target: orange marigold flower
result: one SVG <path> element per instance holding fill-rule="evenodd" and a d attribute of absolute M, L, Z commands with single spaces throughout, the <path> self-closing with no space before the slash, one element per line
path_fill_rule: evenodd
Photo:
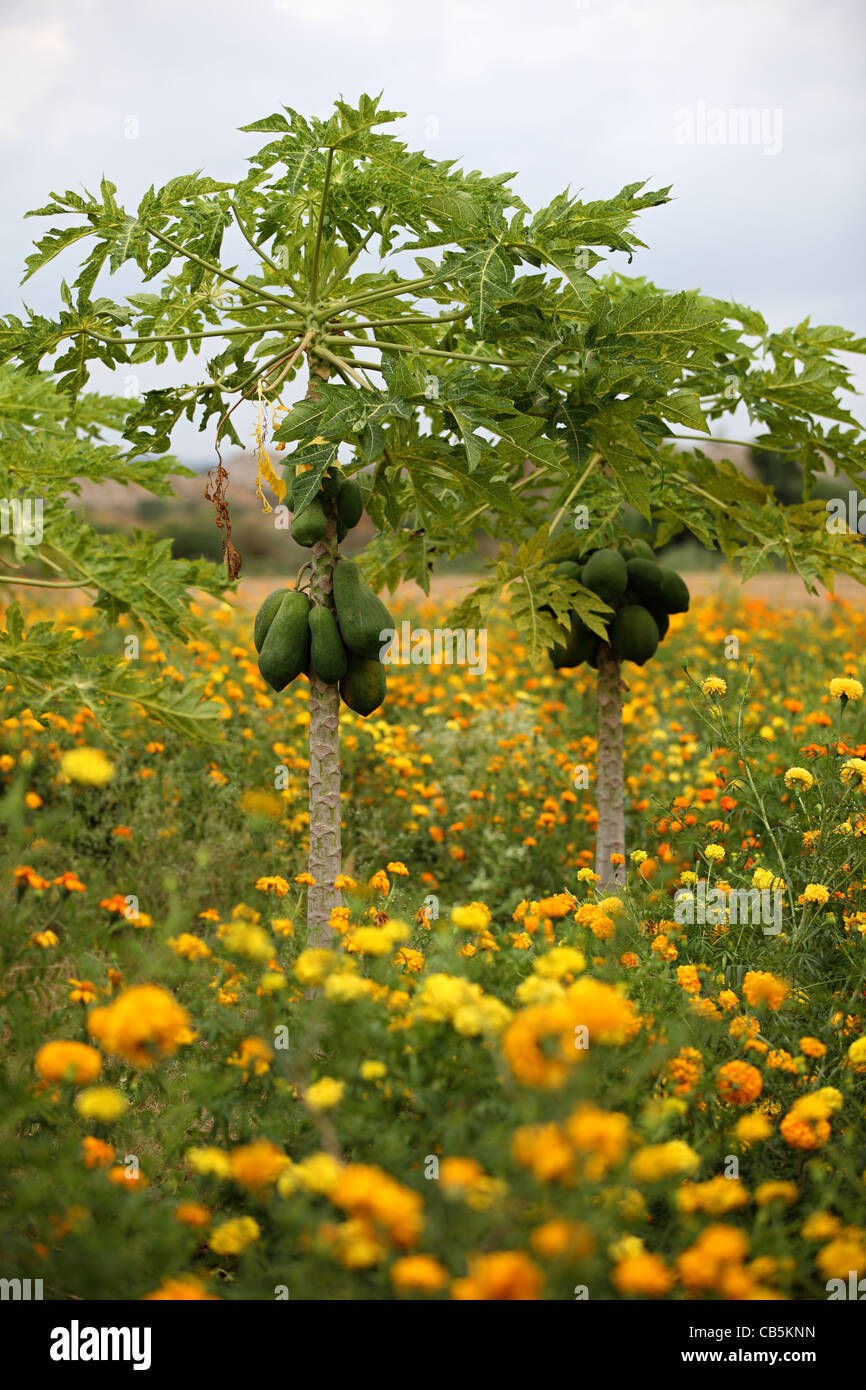
<path fill-rule="evenodd" d="M 730 1104 L 741 1105 L 751 1104 L 761 1092 L 763 1084 L 761 1074 L 754 1066 L 742 1061 L 736 1060 L 724 1064 L 718 1071 L 717 1089 L 722 1098 Z"/>

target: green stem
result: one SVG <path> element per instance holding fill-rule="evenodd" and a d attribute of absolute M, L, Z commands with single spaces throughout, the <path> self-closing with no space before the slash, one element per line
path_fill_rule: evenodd
<path fill-rule="evenodd" d="M 579 490 L 590 473 L 601 459 L 601 455 L 597 453 L 592 455 L 585 469 L 570 491 L 562 505 L 555 515 L 549 526 L 548 535 L 552 536 L 569 503 Z"/>
<path fill-rule="evenodd" d="M 338 341 L 353 346 L 368 347 L 388 352 L 393 351 L 416 353 L 424 356 L 473 362 L 488 365 L 507 367 L 519 367 L 521 363 L 507 359 L 482 357 L 477 355 L 433 349 L 414 344 L 409 345 L 372 339 L 357 338 L 341 335 L 325 335 L 324 342 Z"/>
<path fill-rule="evenodd" d="M 379 299 L 396 297 L 411 290 L 417 290 L 433 284 L 439 277 L 436 275 L 423 277 L 412 281 L 397 281 L 388 286 L 365 292 L 359 295 L 347 298 L 333 306 L 329 306 L 329 318 L 344 311 Z"/>
<path fill-rule="evenodd" d="M 348 374 L 359 385 L 365 389 L 373 389 L 370 383 L 364 381 L 349 365 L 344 359 L 326 349 L 319 341 L 314 349 L 314 354 L 328 362 L 339 371 L 344 374 Z"/>
<path fill-rule="evenodd" d="M 235 215 L 239 228 L 247 242 L 261 259 L 279 276 L 284 275 L 284 269 L 279 267 L 255 242 L 252 237 L 248 232 L 242 220 L 237 206 L 233 200 L 229 203 Z"/>
<path fill-rule="evenodd" d="M 0 583 L 12 585 L 24 585 L 56 589 L 65 589 L 91 587 L 84 581 L 77 580 L 71 581 L 58 581 L 40 580 L 32 578 L 9 576 L 2 574 L 0 578 Z"/>
<path fill-rule="evenodd" d="M 323 233 L 324 219 L 334 154 L 334 147 L 329 148 L 321 199 L 315 243 L 310 286 L 310 299 L 312 303 L 316 302 L 318 287 L 319 261 Z"/>
<path fill-rule="evenodd" d="M 280 331 L 295 331 L 302 326 L 302 319 L 266 324 L 259 326 L 254 325 L 231 328 L 222 328 L 186 334 L 181 333 L 124 338 L 119 338 L 99 333 L 94 330 L 86 328 L 75 330 L 67 336 L 71 337 L 85 335 L 110 344 L 134 345 L 153 342 L 169 342 L 178 341 L 193 342 L 201 338 L 238 335 L 246 333 L 260 335 L 267 332 Z"/>
<path fill-rule="evenodd" d="M 257 286 L 252 285 L 247 281 L 234 276 L 216 264 L 205 260 L 168 237 L 152 228 L 147 228 L 151 235 L 181 255 L 198 264 L 221 279 L 235 284 L 251 293 L 262 297 L 272 302 L 291 309 L 298 307 L 296 302 L 283 296 L 271 295 Z"/>
<path fill-rule="evenodd" d="M 394 326 L 435 326 L 441 323 L 450 322 L 464 319 L 468 317 L 470 310 L 466 309 L 455 313 L 434 317 L 419 316 L 419 317 L 406 316 L 383 320 L 358 322 L 353 321 L 348 325 L 353 329 L 367 328 L 372 329 Z"/>

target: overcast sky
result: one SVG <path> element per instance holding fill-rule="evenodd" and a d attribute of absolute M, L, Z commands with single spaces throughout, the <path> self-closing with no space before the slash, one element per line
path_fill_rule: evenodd
<path fill-rule="evenodd" d="M 568 185 L 594 200 L 638 179 L 673 185 L 674 203 L 642 215 L 636 230 L 649 247 L 629 268 L 668 289 L 696 288 L 758 307 L 776 329 L 807 317 L 866 333 L 864 278 L 865 7 L 862 0 L 644 0 L 364 0 L 244 0 L 151 0 L 139 5 L 98 0 L 0 0 L 0 159 L 3 213 L 0 228 L 0 310 L 21 312 L 22 294 L 32 307 L 56 316 L 59 279 L 77 274 L 74 249 L 18 288 L 30 242 L 53 224 L 21 217 L 54 190 L 97 185 L 103 172 L 118 185 L 120 199 L 133 210 L 147 187 L 198 168 L 222 180 L 238 177 L 262 137 L 239 134 L 237 127 L 285 106 L 326 117 L 335 96 L 384 91 L 385 105 L 408 112 L 399 134 L 411 145 L 489 173 L 518 169 L 515 187 L 532 207 L 544 203 Z M 191 462 L 210 458 L 210 440 L 185 424 L 174 434 L 174 449 Z M 169 380 L 162 369 L 139 369 L 144 389 Z M 134 287 L 124 272 L 107 291 L 117 298 Z M 759 114 L 744 130 L 730 113 L 747 109 Z M 104 389 L 123 389 L 104 372 L 92 380 Z M 627 269 L 624 257 L 611 258 L 613 268 Z"/>

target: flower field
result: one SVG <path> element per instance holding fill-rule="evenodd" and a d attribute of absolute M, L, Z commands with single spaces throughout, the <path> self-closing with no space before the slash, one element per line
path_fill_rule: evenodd
<path fill-rule="evenodd" d="M 111 742 L 85 707 L 71 720 L 38 709 L 3 720 L 2 997 L 4 1120 L 0 1138 L 0 1248 L 6 1273 L 45 1280 L 46 1297 L 193 1299 L 827 1299 L 835 1281 L 866 1274 L 866 724 L 860 683 L 866 612 L 840 601 L 805 612 L 712 597 L 672 620 L 670 637 L 649 668 L 625 665 L 626 886 L 614 895 L 595 886 L 594 673 L 532 664 L 507 624 L 489 627 L 487 672 L 415 664 L 390 671 L 387 703 L 369 720 L 341 711 L 344 893 L 325 948 L 304 941 L 308 698 L 304 681 L 275 697 L 258 674 L 247 610 L 227 603 L 207 608 L 214 632 L 179 654 L 145 642 L 141 658 L 178 683 L 204 673 L 219 714 L 219 741 L 205 750 L 131 712 L 126 736 Z M 744 923 L 731 908 L 684 917 L 683 892 L 700 905 L 752 890 L 777 895 L 778 920 Z M 93 610 L 73 609 L 60 622 L 101 642 Z M 443 616 L 431 604 L 410 611 L 429 626 Z"/>

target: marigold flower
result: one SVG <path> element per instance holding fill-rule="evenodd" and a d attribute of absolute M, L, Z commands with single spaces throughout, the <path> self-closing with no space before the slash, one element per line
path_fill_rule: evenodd
<path fill-rule="evenodd" d="M 86 747 L 80 747 L 66 751 L 61 757 L 60 764 L 62 774 L 71 781 L 90 786 L 103 786 L 113 779 L 115 770 L 114 766 L 102 750 Z"/>
<path fill-rule="evenodd" d="M 742 988 L 743 994 L 750 1006 L 757 1007 L 761 1002 L 766 1003 L 771 1010 L 777 1010 L 791 991 L 787 983 L 769 972 L 759 971 L 747 971 L 744 977 Z"/>
<path fill-rule="evenodd" d="M 814 784 L 814 777 L 808 770 L 798 766 L 794 766 L 787 769 L 784 775 L 785 786 L 792 790 L 797 789 L 807 791 L 811 789 Z"/>
<path fill-rule="evenodd" d="M 832 697 L 836 699 L 856 701 L 862 698 L 864 688 L 860 681 L 849 677 L 838 677 L 830 680 L 829 690 Z"/>
<path fill-rule="evenodd" d="M 245 1216 L 231 1219 L 219 1225 L 212 1230 L 209 1241 L 209 1246 L 216 1254 L 228 1256 L 241 1254 L 248 1246 L 259 1240 L 261 1232 L 258 1223 L 252 1218 Z"/>
<path fill-rule="evenodd" d="M 142 985 L 123 990 L 111 1004 L 91 1011 L 87 1019 L 88 1030 L 102 1045 L 105 1051 L 142 1068 L 150 1067 L 161 1058 L 173 1055 L 187 1038 L 190 1020 L 187 1011 L 181 1007 L 169 992 L 156 985 Z"/>
<path fill-rule="evenodd" d="M 700 688 L 703 694 L 708 697 L 718 697 L 726 695 L 727 691 L 727 685 L 725 680 L 716 676 L 707 676 L 701 683 Z"/>
<path fill-rule="evenodd" d="M 114 1088 L 100 1086 L 87 1088 L 79 1093 L 74 1102 L 76 1111 L 84 1119 L 110 1123 L 120 1117 L 128 1109 L 129 1102 L 123 1094 Z"/>
<path fill-rule="evenodd" d="M 329 1077 L 325 1077 L 307 1087 L 303 1094 L 305 1102 L 310 1109 L 319 1112 L 331 1109 L 338 1105 L 342 1100 L 345 1089 L 345 1083 Z"/>
<path fill-rule="evenodd" d="M 459 1301 L 475 1300 L 518 1301 L 530 1301 L 539 1298 L 544 1278 L 543 1273 L 523 1251 L 500 1251 L 481 1255 L 470 1255 L 467 1260 L 468 1275 L 454 1281 L 451 1286 L 452 1298 Z"/>
<path fill-rule="evenodd" d="M 753 1066 L 738 1059 L 724 1064 L 719 1069 L 716 1088 L 723 1100 L 736 1105 L 750 1105 L 761 1092 L 763 1084 L 761 1073 Z"/>
<path fill-rule="evenodd" d="M 86 1084 L 96 1079 L 101 1072 L 102 1060 L 98 1051 L 89 1045 L 73 1041 L 62 1041 L 58 1040 L 44 1044 L 37 1053 L 34 1062 L 36 1072 L 44 1081 L 57 1082 L 68 1080 L 78 1084 Z"/>
<path fill-rule="evenodd" d="M 448 1272 L 433 1256 L 418 1254 L 403 1257 L 394 1262 L 390 1270 L 390 1277 L 395 1289 L 400 1293 L 417 1292 L 421 1293 L 438 1292 L 448 1281 Z"/>
<path fill-rule="evenodd" d="M 201 1281 L 192 1276 L 180 1276 L 175 1278 L 165 1277 L 159 1289 L 142 1296 L 142 1301 L 220 1301 L 219 1297 L 208 1292 Z"/>

